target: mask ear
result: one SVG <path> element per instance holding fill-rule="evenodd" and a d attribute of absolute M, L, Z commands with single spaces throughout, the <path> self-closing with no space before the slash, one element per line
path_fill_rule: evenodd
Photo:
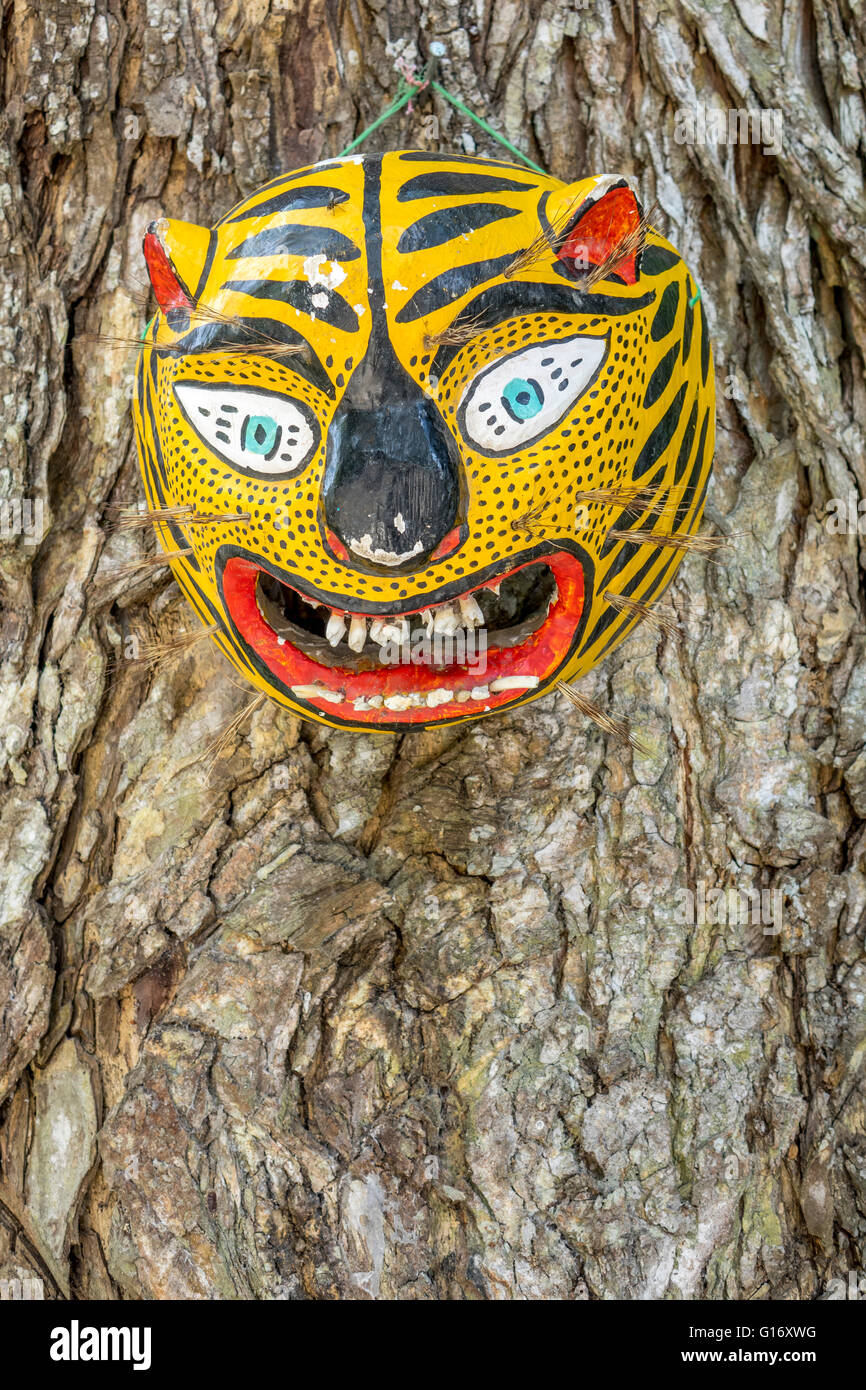
<path fill-rule="evenodd" d="M 150 280 L 160 309 L 168 316 L 173 311 L 187 312 L 195 306 L 195 291 L 206 263 L 211 234 L 207 228 L 177 220 L 161 219 L 149 224 L 143 243 L 143 250 Z"/>
<path fill-rule="evenodd" d="M 623 255 L 609 266 L 609 273 L 617 273 L 628 285 L 635 284 L 639 271 L 640 249 L 636 245 L 643 212 L 627 182 L 622 177 L 609 175 L 571 185 L 557 193 L 550 201 L 548 212 L 552 227 L 560 227 L 558 257 L 577 278 L 609 260 L 619 246 L 623 244 Z M 568 218 L 570 208 L 574 209 L 572 221 L 564 220 Z"/>

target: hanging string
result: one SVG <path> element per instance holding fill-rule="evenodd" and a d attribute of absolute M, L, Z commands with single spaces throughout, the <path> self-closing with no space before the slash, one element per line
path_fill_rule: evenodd
<path fill-rule="evenodd" d="M 504 136 L 471 110 L 468 106 L 450 92 L 440 83 L 432 80 L 429 85 L 454 107 L 472 120 L 488 135 L 497 141 L 523 162 L 537 172 L 546 176 L 546 171 L 523 153 Z"/>
<path fill-rule="evenodd" d="M 340 152 L 340 157 L 348 155 L 362 143 L 375 131 L 410 102 L 414 94 L 413 89 L 406 86 L 405 82 L 401 82 L 402 88 L 394 102 L 368 127 L 363 131 Z"/>
<path fill-rule="evenodd" d="M 469 108 L 461 99 L 450 93 L 442 83 L 434 79 L 433 74 L 438 64 L 438 59 L 432 59 L 420 77 L 415 77 L 405 65 L 397 64 L 401 79 L 396 98 L 376 120 L 349 143 L 341 152 L 340 157 L 347 155 L 357 148 L 376 130 L 406 106 L 412 115 L 414 99 L 428 88 L 435 91 L 456 109 L 473 121 L 490 137 L 505 147 L 509 152 L 538 173 L 545 175 L 546 171 L 524 154 L 504 136 Z"/>

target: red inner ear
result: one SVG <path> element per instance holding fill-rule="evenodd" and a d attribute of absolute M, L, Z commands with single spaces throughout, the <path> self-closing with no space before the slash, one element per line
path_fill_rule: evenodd
<path fill-rule="evenodd" d="M 606 260 L 625 237 L 639 227 L 640 212 L 634 195 L 630 189 L 624 187 L 611 190 L 600 198 L 576 223 L 558 253 L 560 259 L 574 261 L 583 266 L 600 264 Z M 634 284 L 637 278 L 636 255 L 632 252 L 610 268 L 629 284 Z"/>
<path fill-rule="evenodd" d="M 150 280 L 160 309 L 166 314 L 169 310 L 182 308 L 189 309 L 193 307 L 193 301 L 179 279 L 156 233 L 149 228 L 142 243 Z"/>

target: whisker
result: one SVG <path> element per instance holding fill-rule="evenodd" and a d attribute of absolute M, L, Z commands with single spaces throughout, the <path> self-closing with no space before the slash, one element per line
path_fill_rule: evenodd
<path fill-rule="evenodd" d="M 529 517 L 511 519 L 509 524 L 511 530 L 526 535 L 530 539 L 539 539 L 546 540 L 556 548 L 563 547 L 554 539 L 550 529 L 539 525 Z"/>
<path fill-rule="evenodd" d="M 601 503 L 607 505 L 636 506 L 646 509 L 652 507 L 658 495 L 656 490 L 631 484 L 621 484 L 608 488 L 582 489 L 575 493 L 575 501 L 579 503 Z M 551 498 L 549 505 L 558 499 Z"/>
<path fill-rule="evenodd" d="M 247 513 L 225 514 L 205 514 L 201 515 L 196 513 L 184 524 L 192 527 L 217 525 L 222 523 L 243 524 L 250 524 L 252 517 Z"/>
<path fill-rule="evenodd" d="M 118 671 L 128 666 L 142 666 L 149 670 L 187 651 L 204 640 L 213 636 L 220 631 L 218 623 L 192 631 L 183 633 L 163 641 L 140 643 L 138 655 L 131 657 L 115 657 L 109 663 L 109 670 Z"/>
<path fill-rule="evenodd" d="M 461 346 L 476 336 L 484 330 L 486 315 L 482 312 L 468 318 L 462 318 L 459 314 L 446 328 L 436 335 L 425 335 L 424 343 L 425 349 L 430 350 L 442 345 Z"/>
<path fill-rule="evenodd" d="M 630 484 L 621 484 L 606 488 L 582 489 L 574 494 L 574 501 L 577 506 L 596 504 L 614 507 L 633 508 L 637 511 L 649 512 L 651 516 L 676 516 L 682 504 L 680 499 L 662 502 L 657 501 L 658 494 L 656 490 Z M 538 519 L 549 509 L 560 504 L 560 499 L 554 495 L 537 503 L 523 516 Z"/>
<path fill-rule="evenodd" d="M 646 544 L 683 550 L 706 555 L 714 553 L 730 545 L 732 540 L 727 536 L 678 534 L 667 535 L 645 530 L 632 530 L 617 528 L 612 528 L 608 534 L 616 539 L 642 544 Z"/>
<path fill-rule="evenodd" d="M 70 341 L 71 347 L 80 344 L 96 344 L 105 348 L 145 350 L 155 350 L 157 345 L 147 341 L 142 337 L 127 336 L 114 334 L 94 333 L 78 333 Z"/>
<path fill-rule="evenodd" d="M 557 680 L 556 685 L 576 709 L 603 731 L 628 744 L 634 750 L 649 757 L 650 751 L 629 729 L 625 723 L 610 716 L 591 700 L 581 694 L 563 680 Z"/>
<path fill-rule="evenodd" d="M 178 558 L 194 554 L 194 547 L 186 547 L 169 553 L 145 557 L 141 559 L 123 563 L 114 570 L 114 575 L 128 577 L 138 572 L 145 573 L 149 571 L 169 566 L 172 561 Z"/>
<path fill-rule="evenodd" d="M 677 637 L 682 630 L 675 617 L 632 598 L 606 590 L 602 597 L 615 608 L 631 616 L 635 616 L 642 622 L 671 637 Z"/>
<path fill-rule="evenodd" d="M 193 761 L 192 765 L 202 762 L 205 766 L 205 777 L 208 782 L 216 765 L 222 756 L 228 744 L 244 723 L 267 698 L 264 692 L 260 692 L 249 701 L 238 713 L 233 716 L 214 741 Z"/>
<path fill-rule="evenodd" d="M 733 539 L 727 536 L 659 533 L 643 528 L 612 527 L 606 535 L 618 540 L 678 549 L 699 554 L 710 555 L 730 545 Z M 563 539 L 570 535 L 580 535 L 596 529 L 591 525 L 583 525 L 578 517 L 572 527 L 545 525 L 543 521 L 544 512 L 557 501 L 553 498 L 539 504 L 509 522 L 510 529 L 531 539 L 544 539 L 558 548 L 563 548 L 553 537 L 558 536 Z M 673 502 L 650 507 L 648 519 L 671 520 L 676 518 L 681 504 Z M 611 501 L 611 494 L 605 495 L 599 490 L 592 500 Z M 583 500 L 587 500 L 587 494 L 583 494 Z"/>
<path fill-rule="evenodd" d="M 279 357 L 297 355 L 305 352 L 301 344 L 281 344 L 265 338 L 259 339 L 251 338 L 249 343 L 220 346 L 203 346 L 187 349 L 172 344 L 156 343 L 138 338 L 99 334 L 78 334 L 71 340 L 71 344 L 84 343 L 94 343 L 107 348 L 152 352 L 161 351 L 176 356 L 247 356 L 251 355 Z"/>
<path fill-rule="evenodd" d="M 142 528 L 162 522 L 174 522 L 185 527 L 209 526 L 223 523 L 250 524 L 251 518 L 249 513 L 222 514 L 218 513 L 197 513 L 191 504 L 184 504 L 165 508 L 111 509 L 120 512 L 118 520 L 105 527 L 107 533 L 120 532 Z"/>
<path fill-rule="evenodd" d="M 191 503 L 171 507 L 151 509 L 141 506 L 134 509 L 112 506 L 106 507 L 107 512 L 116 514 L 117 520 L 109 523 L 104 529 L 109 534 L 147 527 L 157 520 L 183 522 L 194 512 Z"/>
<path fill-rule="evenodd" d="M 209 346 L 205 345 L 188 350 L 175 344 L 153 342 L 149 338 L 97 333 L 84 333 L 76 335 L 72 342 L 94 342 L 104 347 L 168 352 L 177 355 L 248 355 L 253 350 L 257 355 L 288 356 L 302 354 L 305 350 L 304 344 L 283 342 L 236 315 L 227 315 L 207 305 L 199 304 L 189 310 L 189 325 L 204 324 L 222 326 L 246 334 L 248 342 Z"/>
<path fill-rule="evenodd" d="M 678 501 L 669 501 L 655 504 L 638 501 L 631 501 L 624 504 L 622 508 L 626 515 L 619 517 L 620 529 L 625 530 L 629 523 L 640 523 L 644 531 L 655 522 L 669 522 L 676 526 L 682 523 L 683 517 L 682 504 Z M 574 528 L 578 532 L 592 530 L 598 526 L 600 518 L 584 523 L 580 515 L 575 516 Z"/>

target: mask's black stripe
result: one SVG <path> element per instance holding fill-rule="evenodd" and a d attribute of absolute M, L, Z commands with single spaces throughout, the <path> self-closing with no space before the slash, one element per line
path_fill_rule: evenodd
<path fill-rule="evenodd" d="M 308 257 L 322 254 L 328 261 L 350 261 L 360 257 L 360 250 L 347 236 L 333 229 L 294 223 L 289 223 L 267 229 L 246 239 L 228 253 L 226 259 L 291 255 Z"/>
<path fill-rule="evenodd" d="M 255 298 L 279 301 L 344 332 L 353 333 L 358 331 L 359 323 L 356 313 L 342 296 L 321 286 L 312 286 L 306 281 L 277 281 L 266 279 L 228 280 L 222 288 Z"/>
<path fill-rule="evenodd" d="M 439 165 L 444 163 L 459 164 L 495 165 L 503 168 L 512 169 L 520 173 L 526 173 L 525 167 L 510 161 L 489 159 L 484 157 L 476 157 L 465 155 L 437 154 L 433 155 L 422 151 L 404 151 L 399 154 L 399 158 L 403 161 Z"/>
<path fill-rule="evenodd" d="M 475 284 L 491 279 L 504 272 L 514 260 L 514 253 L 492 259 L 452 268 L 442 273 L 426 284 L 422 285 L 396 315 L 396 323 L 412 322 L 449 305 L 467 294 Z"/>
<path fill-rule="evenodd" d="M 678 282 L 673 282 L 666 287 L 652 322 L 650 334 L 653 341 L 660 341 L 668 335 L 674 327 L 680 296 L 680 286 Z"/>
<path fill-rule="evenodd" d="M 193 296 L 194 304 L 198 303 L 204 291 L 217 248 L 218 242 L 217 232 L 213 229 L 210 233 L 206 259 Z"/>
<path fill-rule="evenodd" d="M 680 345 L 677 341 L 657 365 L 648 383 L 643 402 L 643 408 L 647 409 L 657 403 L 671 379 L 674 366 L 680 350 Z"/>
<path fill-rule="evenodd" d="M 633 469 L 633 479 L 638 479 L 658 461 L 673 437 L 680 420 L 687 383 L 683 383 L 661 420 L 657 423 L 645 442 Z"/>
<path fill-rule="evenodd" d="M 641 264 L 641 274 L 653 276 L 665 273 L 680 261 L 679 255 L 665 248 L 655 244 L 647 244 L 644 249 Z"/>
<path fill-rule="evenodd" d="M 283 207 L 275 206 L 271 209 L 271 204 L 276 204 L 281 201 L 276 197 L 267 202 L 249 206 L 249 198 L 241 200 L 232 206 L 216 225 L 220 226 L 230 222 L 243 220 L 260 215 L 268 215 L 268 209 L 275 211 L 286 210 L 291 207 L 290 203 Z M 275 178 L 256 190 L 255 196 L 272 188 L 279 188 L 303 178 L 312 178 L 329 173 L 333 169 L 342 168 L 340 163 L 323 168 L 308 168 Z M 303 197 L 308 191 L 317 193 L 323 189 L 328 194 L 333 194 L 337 202 L 346 201 L 349 195 L 341 190 L 317 184 L 301 190 L 289 190 L 285 197 L 291 200 L 297 192 Z M 324 203 L 314 202 L 298 202 L 295 207 L 320 206 L 325 205 L 330 199 L 326 197 Z"/>
<path fill-rule="evenodd" d="M 334 387 L 314 349 L 300 332 L 278 320 L 268 318 L 244 317 L 228 323 L 207 323 L 193 330 L 182 338 L 170 349 L 163 350 L 170 356 L 180 356 L 230 348 L 247 348 L 250 355 L 255 355 L 258 349 L 272 345 L 268 340 L 302 348 L 303 354 L 287 355 L 284 365 L 310 382 L 329 397 L 334 398 Z"/>
<path fill-rule="evenodd" d="M 641 597 L 641 601 L 649 603 L 653 596 L 658 594 L 663 585 L 664 579 L 670 569 L 675 566 L 681 555 L 679 551 L 672 548 L 669 552 L 662 551 L 657 555 L 649 557 L 646 561 L 625 584 L 620 592 L 627 597 L 631 597 L 639 587 L 645 577 L 651 570 L 653 565 L 660 562 L 660 567 L 653 577 L 653 583 Z"/>
<path fill-rule="evenodd" d="M 622 541 L 620 550 L 615 553 L 608 569 L 604 571 L 600 570 L 600 577 L 605 587 L 620 573 L 627 567 L 639 552 L 640 546 L 638 542 L 628 542 Z"/>
<path fill-rule="evenodd" d="M 692 504 L 703 467 L 707 434 L 710 418 L 709 408 L 705 414 L 693 467 L 686 483 L 680 503 L 678 507 L 673 530 L 678 530 L 683 524 Z"/>
<path fill-rule="evenodd" d="M 503 285 L 492 286 L 484 290 L 464 307 L 459 318 L 468 320 L 480 318 L 479 332 L 503 322 L 531 314 L 550 313 L 573 316 L 593 316 L 600 323 L 601 318 L 628 314 L 645 308 L 655 300 L 656 292 L 652 291 L 633 299 L 571 289 L 541 282 L 513 281 Z M 461 349 L 461 345 L 444 344 L 438 348 L 431 370 L 431 375 L 441 376 L 451 361 Z"/>
<path fill-rule="evenodd" d="M 517 215 L 519 210 L 496 204 L 481 202 L 455 206 L 429 213 L 404 230 L 399 240 L 397 248 L 398 252 L 404 254 L 431 249 L 502 219 L 511 218 Z"/>
<path fill-rule="evenodd" d="M 692 342 L 694 322 L 694 307 L 690 301 L 694 292 L 691 279 L 687 277 L 686 286 L 686 304 L 684 318 L 682 345 L 682 361 L 685 365 L 690 353 Z"/>
<path fill-rule="evenodd" d="M 690 458 L 697 424 L 698 406 L 698 401 L 695 397 L 680 447 L 675 468 L 674 482 L 678 483 L 681 479 Z"/>
<path fill-rule="evenodd" d="M 712 474 L 711 469 L 708 469 L 703 483 L 701 487 L 700 491 L 695 500 L 693 511 L 694 515 L 698 514 L 703 506 Z"/>
<path fill-rule="evenodd" d="M 700 311 L 701 327 L 701 361 L 702 383 L 706 385 L 710 356 L 710 346 L 706 316 L 701 305 Z"/>
<path fill-rule="evenodd" d="M 386 311 L 382 255 L 381 211 L 380 207 L 382 156 L 375 156 L 364 159 L 363 217 L 367 258 L 368 301 L 371 313 L 370 335 L 364 356 L 351 375 L 341 406 L 347 409 L 357 408 L 368 411 L 395 401 L 413 398 L 423 399 L 423 394 L 398 359 L 391 339 Z"/>
<path fill-rule="evenodd" d="M 517 191 L 531 191 L 539 186 L 532 182 L 521 182 L 498 175 L 493 175 L 432 170 L 428 173 L 416 176 L 403 185 L 398 194 L 398 200 L 403 202 L 421 198 L 444 196 L 458 196 L 473 198 L 483 194 Z"/>
<path fill-rule="evenodd" d="M 157 497 L 158 507 L 164 508 L 170 505 L 166 498 L 167 482 L 153 404 L 156 393 L 156 354 L 148 353 L 149 361 L 147 365 L 147 374 L 144 391 L 144 397 L 153 441 L 152 450 L 148 449 L 151 465 L 151 475 Z M 188 539 L 173 521 L 163 521 L 161 525 L 165 525 L 179 549 L 186 549 L 189 545 Z M 196 571 L 200 571 L 200 565 L 196 555 L 183 557 L 187 564 Z"/>

